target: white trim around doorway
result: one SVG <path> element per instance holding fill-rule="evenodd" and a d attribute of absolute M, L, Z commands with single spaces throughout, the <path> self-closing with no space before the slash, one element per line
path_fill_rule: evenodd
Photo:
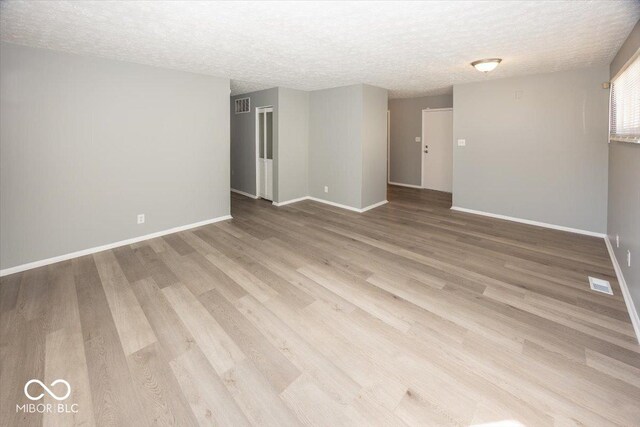
<path fill-rule="evenodd" d="M 259 115 L 261 112 L 270 110 L 273 114 L 273 107 L 274 106 L 270 105 L 265 106 L 255 107 L 255 149 L 256 147 L 255 156 L 255 165 L 256 187 L 255 186 L 256 199 L 260 197 L 260 188 L 259 157 Z"/>
<path fill-rule="evenodd" d="M 426 112 L 453 111 L 453 108 L 430 108 L 422 109 L 421 114 L 421 137 L 420 156 L 421 160 L 420 181 L 421 183 L 420 188 L 425 188 L 425 183 L 423 182 L 424 176 L 424 151 L 425 137 L 424 126 L 423 113 Z M 453 144 L 453 139 L 450 143 Z"/>

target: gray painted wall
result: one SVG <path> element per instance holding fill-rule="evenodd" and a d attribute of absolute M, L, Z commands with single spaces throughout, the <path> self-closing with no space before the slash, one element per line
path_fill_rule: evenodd
<path fill-rule="evenodd" d="M 640 19 L 636 24 L 610 64 L 610 77 L 614 78 L 622 68 L 637 51 L 640 45 Z"/>
<path fill-rule="evenodd" d="M 636 311 L 640 313 L 640 144 L 612 142 L 609 145 L 608 213 L 608 221 L 607 232 L 614 248 L 614 252 L 620 266 L 634 303 Z M 615 76 L 621 68 L 640 48 L 640 21 L 638 22 L 611 64 L 610 69 L 611 78 Z M 628 267 L 626 262 L 627 250 L 631 250 L 632 258 L 632 266 Z M 616 248 L 615 243 L 616 234 L 620 236 L 620 248 Z"/>
<path fill-rule="evenodd" d="M 466 138 L 466 147 L 454 147 L 453 196 L 454 206 L 602 233 L 606 232 L 607 214 L 607 178 L 608 94 L 600 85 L 609 79 L 609 68 L 601 66 L 587 69 L 526 76 L 454 86 L 454 140 Z"/>
<path fill-rule="evenodd" d="M 308 158 L 309 136 L 309 92 L 284 88 L 278 88 L 279 93 L 278 98 L 278 149 L 277 153 L 278 163 L 278 197 L 277 201 L 281 202 L 303 197 L 308 195 Z"/>
<path fill-rule="evenodd" d="M 274 201 L 282 202 L 307 196 L 311 196 L 357 208 L 386 200 L 386 127 L 387 93 L 385 89 L 360 84 L 351 86 L 308 92 L 280 87 L 232 97 L 230 105 L 231 117 L 231 188 L 255 195 L 255 107 L 274 106 Z M 234 114 L 234 99 L 251 97 L 251 114 Z M 329 193 L 324 193 L 324 185 L 329 186 Z"/>
<path fill-rule="evenodd" d="M 230 116 L 231 164 L 231 188 L 251 194 L 256 196 L 256 176 L 255 172 L 256 150 L 256 108 L 260 107 L 273 106 L 273 136 L 274 152 L 278 153 L 278 87 L 232 97 L 230 101 Z M 238 98 L 246 98 L 250 98 L 250 113 L 235 114 L 234 100 Z M 278 160 L 274 158 L 273 164 L 274 184 L 273 194 L 274 200 L 278 200 Z"/>
<path fill-rule="evenodd" d="M 421 137 L 422 129 L 422 110 L 428 108 L 451 108 L 453 104 L 453 95 L 440 95 L 415 98 L 392 99 L 388 102 L 390 114 L 390 181 L 400 183 L 421 186 L 421 167 L 422 143 L 415 142 L 415 137 Z"/>
<path fill-rule="evenodd" d="M 0 268 L 7 268 L 229 214 L 229 80 L 214 77 L 25 47 L 3 43 L 0 48 Z M 140 213 L 146 213 L 146 224 L 137 225 L 135 216 Z"/>
<path fill-rule="evenodd" d="M 362 200 L 362 132 L 363 84 L 310 92 L 309 123 L 309 195 L 329 201 L 353 207 L 360 208 Z M 324 193 L 324 185 L 329 187 L 328 193 Z"/>
<path fill-rule="evenodd" d="M 387 90 L 359 83 L 358 85 L 315 91 L 310 93 L 309 122 L 309 195 L 318 198 L 356 208 L 361 208 L 386 200 L 386 133 Z M 324 185 L 329 187 L 328 193 L 324 193 Z"/>
<path fill-rule="evenodd" d="M 387 90 L 369 85 L 363 85 L 363 109 L 362 142 L 363 163 L 362 170 L 362 198 L 361 207 L 366 207 L 386 199 L 387 181 L 387 111 L 388 105 Z"/>

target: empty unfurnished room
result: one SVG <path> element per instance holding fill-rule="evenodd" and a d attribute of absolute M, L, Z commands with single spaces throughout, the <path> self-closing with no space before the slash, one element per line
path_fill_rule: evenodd
<path fill-rule="evenodd" d="M 0 426 L 275 426 L 640 427 L 640 0 L 468 1 L 336 1 L 0 0 Z"/>

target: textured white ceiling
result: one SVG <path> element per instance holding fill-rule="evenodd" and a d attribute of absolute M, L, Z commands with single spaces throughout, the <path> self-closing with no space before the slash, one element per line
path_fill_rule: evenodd
<path fill-rule="evenodd" d="M 365 82 L 389 89 L 391 98 L 449 93 L 453 84 L 518 75 L 561 70 L 609 63 L 640 16 L 640 0 L 621 1 L 361 2 L 127 2 L 1 1 L 0 6 L 0 36 L 4 41 L 76 53 L 92 55 L 232 78 L 233 94 L 275 86 L 311 90 Z M 471 61 L 487 57 L 502 57 L 504 62 L 486 77 L 468 65 Z"/>

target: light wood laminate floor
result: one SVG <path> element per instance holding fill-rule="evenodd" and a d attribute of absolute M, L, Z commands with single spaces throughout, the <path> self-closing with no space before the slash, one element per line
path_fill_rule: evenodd
<path fill-rule="evenodd" d="M 361 215 L 308 200 L 277 209 L 267 202 L 232 194 L 232 220 L 147 241 L 2 278 L 0 287 L 1 387 L 2 425 L 230 425 L 284 426 L 295 425 L 465 426 L 510 420 L 527 426 L 640 425 L 640 353 L 603 240 L 450 211 L 450 194 L 390 186 L 388 204 Z M 71 383 L 72 394 L 64 403 L 77 404 L 78 413 L 17 414 L 16 404 L 30 403 L 23 394 L 24 383 L 35 377 L 48 385 L 60 377 Z M 610 279 L 615 295 L 609 296 L 589 291 L 588 275 Z M 58 403 L 46 393 L 40 403 Z M 51 389 L 62 395 L 65 387 L 59 384 Z M 43 392 L 35 383 L 30 394 Z"/>

